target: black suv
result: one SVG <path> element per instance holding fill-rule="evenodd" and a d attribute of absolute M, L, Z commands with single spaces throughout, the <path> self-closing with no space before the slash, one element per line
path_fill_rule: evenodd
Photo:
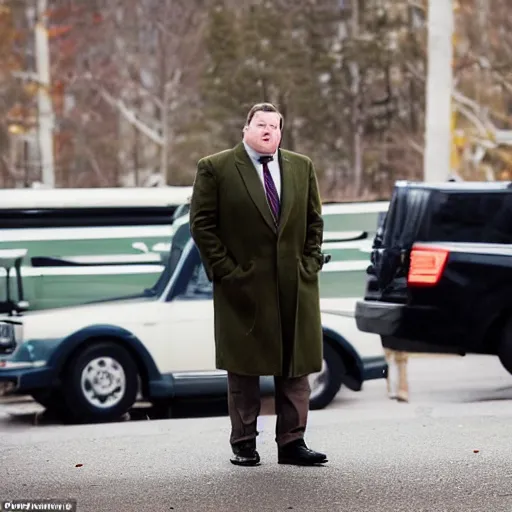
<path fill-rule="evenodd" d="M 387 213 L 383 219 L 374 241 L 364 300 L 358 301 L 356 309 L 356 320 L 359 330 L 380 334 L 384 347 L 411 352 L 425 352 L 448 353 L 464 355 L 468 353 L 498 355 L 505 368 L 512 373 L 512 185 L 507 182 L 450 182 L 438 184 L 399 182 L 395 187 Z"/>

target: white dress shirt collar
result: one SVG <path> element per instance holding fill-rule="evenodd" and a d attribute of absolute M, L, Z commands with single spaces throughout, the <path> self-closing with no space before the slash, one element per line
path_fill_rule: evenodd
<path fill-rule="evenodd" d="M 259 158 L 266 155 L 264 155 L 256 151 L 251 147 L 244 141 L 243 142 L 244 146 L 249 156 L 254 163 L 260 165 Z M 278 148 L 272 157 L 273 156 L 274 160 L 277 161 L 278 155 Z"/>

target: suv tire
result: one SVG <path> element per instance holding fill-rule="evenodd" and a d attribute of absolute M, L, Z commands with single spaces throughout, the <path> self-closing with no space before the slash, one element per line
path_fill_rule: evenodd
<path fill-rule="evenodd" d="M 321 372 L 309 376 L 310 381 L 311 392 L 309 410 L 316 410 L 325 408 L 334 398 L 339 391 L 342 383 L 342 379 L 344 371 L 344 365 L 342 359 L 329 342 L 324 341 L 323 348 L 323 367 Z"/>
<path fill-rule="evenodd" d="M 498 350 L 498 354 L 500 361 L 504 367 L 508 372 L 512 374 L 512 320 L 509 320 L 506 324 L 503 333 L 502 337 L 499 344 Z"/>

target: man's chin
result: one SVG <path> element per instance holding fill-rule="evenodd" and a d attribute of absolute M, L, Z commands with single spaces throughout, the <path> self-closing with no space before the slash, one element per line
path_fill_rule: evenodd
<path fill-rule="evenodd" d="M 258 153 L 265 155 L 273 155 L 277 149 L 277 146 L 270 144 L 258 144 L 258 148 L 255 148 Z"/>

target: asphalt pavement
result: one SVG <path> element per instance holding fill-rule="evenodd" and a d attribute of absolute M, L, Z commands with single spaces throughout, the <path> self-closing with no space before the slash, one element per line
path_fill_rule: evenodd
<path fill-rule="evenodd" d="M 227 416 L 194 411 L 195 416 L 161 420 L 144 419 L 144 414 L 133 415 L 140 421 L 126 421 L 105 425 L 69 426 L 43 420 L 39 408 L 30 403 L 0 404 L 0 499 L 33 498 L 76 499 L 79 511 L 101 511 L 272 512 L 285 511 L 402 512 L 512 512 L 512 445 L 510 441 L 512 422 L 512 379 L 495 358 L 482 356 L 414 358 L 409 364 L 411 401 L 403 404 L 386 398 L 384 381 L 369 382 L 359 394 L 342 389 L 333 404 L 324 410 L 311 412 L 307 440 L 312 448 L 327 452 L 330 461 L 323 467 L 303 468 L 277 465 L 273 439 L 275 416 L 263 415 L 260 419 L 259 449 L 262 459 L 261 467 L 241 468 L 229 464 L 229 424 Z"/>

